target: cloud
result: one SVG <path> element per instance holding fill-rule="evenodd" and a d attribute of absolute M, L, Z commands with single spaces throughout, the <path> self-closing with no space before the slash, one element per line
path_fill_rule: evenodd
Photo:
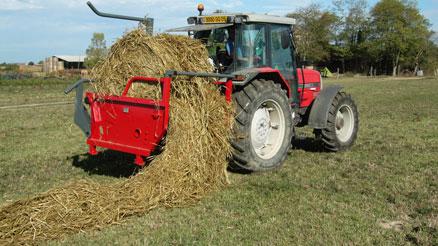
<path fill-rule="evenodd" d="M 38 9 L 42 7 L 34 0 L 2 0 L 0 3 L 0 10 L 14 10 L 33 9 Z"/>

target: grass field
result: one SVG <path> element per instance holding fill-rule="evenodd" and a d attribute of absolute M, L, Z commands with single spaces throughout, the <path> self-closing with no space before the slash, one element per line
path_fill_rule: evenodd
<path fill-rule="evenodd" d="M 282 168 L 275 171 L 250 175 L 230 174 L 231 185 L 227 189 L 204 198 L 197 206 L 169 209 L 157 209 L 143 216 L 129 219 L 124 224 L 70 236 L 59 242 L 47 242 L 52 245 L 163 244 L 262 244 L 299 245 L 330 244 L 405 244 L 438 245 L 438 79 L 408 80 L 378 79 L 344 79 L 333 83 L 342 84 L 353 96 L 358 104 L 360 115 L 360 130 L 356 145 L 349 151 L 341 153 L 329 153 L 319 152 L 311 138 L 311 131 L 303 129 L 297 130 L 301 137 Z M 0 109 L 0 204 L 28 197 L 78 179 L 87 178 L 101 182 L 108 182 L 125 178 L 135 172 L 131 156 L 109 153 L 93 158 L 86 157 L 87 148 L 82 134 L 72 122 L 73 105 L 15 109 Z M 0 81 L 0 106 L 72 100 L 72 96 L 64 96 L 62 91 L 70 81 L 41 80 L 37 81 Z"/>

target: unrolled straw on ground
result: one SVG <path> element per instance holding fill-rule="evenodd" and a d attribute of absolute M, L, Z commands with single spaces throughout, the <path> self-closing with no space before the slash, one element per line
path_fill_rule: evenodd
<path fill-rule="evenodd" d="M 231 131 L 232 113 L 223 96 L 205 79 L 179 77 L 173 80 L 170 115 L 171 119 L 164 152 L 138 174 L 128 179 L 109 184 L 102 184 L 87 180 L 72 181 L 63 187 L 53 189 L 28 199 L 20 200 L 4 206 L 0 210 L 0 243 L 30 244 L 45 240 L 59 239 L 69 234 L 82 232 L 120 223 L 129 216 L 142 214 L 157 207 L 178 207 L 192 204 L 208 193 L 217 190 L 227 184 L 226 167 L 230 148 L 228 140 Z M 94 89 L 101 94 L 111 94 L 120 95 L 127 80 L 132 76 L 162 76 L 166 70 L 203 71 L 211 71 L 207 53 L 203 45 L 197 41 L 181 36 L 162 35 L 151 37 L 139 29 L 128 33 L 113 45 L 107 58 L 93 69 Z M 156 88 L 138 86 L 133 88 L 133 96 L 149 97 L 158 96 Z"/>

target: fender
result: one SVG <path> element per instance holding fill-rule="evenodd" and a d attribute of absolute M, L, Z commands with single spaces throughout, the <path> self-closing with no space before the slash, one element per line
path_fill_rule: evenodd
<path fill-rule="evenodd" d="M 343 87 L 338 85 L 329 86 L 324 88 L 319 94 L 317 98 L 313 102 L 308 121 L 308 126 L 315 129 L 322 129 L 327 127 L 327 120 L 331 104 L 333 100 L 337 94 Z"/>
<path fill-rule="evenodd" d="M 238 76 L 243 76 L 245 80 L 237 81 L 233 80 L 233 85 L 240 86 L 244 86 L 253 80 L 261 78 L 262 79 L 272 80 L 275 82 L 279 82 L 283 89 L 287 91 L 288 98 L 291 98 L 291 91 L 290 86 L 287 81 L 286 81 L 282 75 L 279 70 L 271 68 L 272 67 L 264 67 L 260 68 L 252 68 L 241 70 L 237 72 L 233 73 L 233 75 Z"/>

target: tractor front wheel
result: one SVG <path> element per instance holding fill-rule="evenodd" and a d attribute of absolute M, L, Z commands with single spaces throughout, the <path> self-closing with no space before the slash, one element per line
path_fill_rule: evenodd
<path fill-rule="evenodd" d="M 280 85 L 268 80 L 255 80 L 233 95 L 234 104 L 236 109 L 236 118 L 234 128 L 234 136 L 231 142 L 233 149 L 233 164 L 248 171 L 260 171 L 272 169 L 281 165 L 286 158 L 290 145 L 293 132 L 292 127 L 291 108 L 286 93 Z"/>
<path fill-rule="evenodd" d="M 358 111 L 356 105 L 350 95 L 349 95 L 344 92 L 338 92 L 338 93 L 333 100 L 330 107 L 327 122 L 327 127 L 323 129 L 315 131 L 317 138 L 321 139 L 325 149 L 331 151 L 341 151 L 350 148 L 354 143 L 357 137 L 359 125 Z"/>

